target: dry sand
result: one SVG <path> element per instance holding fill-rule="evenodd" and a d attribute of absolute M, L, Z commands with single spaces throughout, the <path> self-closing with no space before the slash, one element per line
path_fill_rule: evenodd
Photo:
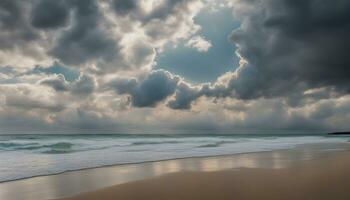
<path fill-rule="evenodd" d="M 242 168 L 213 172 L 180 172 L 143 180 L 122 184 L 78 195 L 64 200 L 227 200 L 286 200 L 350 200 L 350 151 L 344 151 L 327 158 L 321 157 L 316 159 L 305 161 L 301 161 L 297 163 L 281 169 L 255 168 L 257 169 Z"/>

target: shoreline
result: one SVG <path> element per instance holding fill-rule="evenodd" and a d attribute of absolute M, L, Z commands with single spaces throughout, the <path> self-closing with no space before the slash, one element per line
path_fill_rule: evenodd
<path fill-rule="evenodd" d="M 286 151 L 295 149 L 301 146 L 308 145 L 306 146 L 313 145 L 318 145 L 321 143 L 315 143 L 313 144 L 302 144 L 287 148 L 273 149 L 267 150 L 263 150 L 247 152 L 231 153 L 225 154 L 211 155 L 195 156 L 181 157 L 177 157 L 165 159 L 154 160 L 135 162 L 118 163 L 114 164 L 110 164 L 93 167 L 89 167 L 76 169 L 61 171 L 62 172 L 53 173 L 38 175 L 30 176 L 22 178 L 14 179 L 10 180 L 0 181 L 0 184 L 14 182 L 29 179 L 43 177 L 47 177 L 57 175 L 59 175 L 72 172 L 80 171 L 84 171 L 94 169 L 99 169 L 113 167 L 123 166 L 128 165 L 132 165 L 145 164 L 149 163 L 166 161 L 179 160 L 189 159 L 212 158 L 219 157 L 217 158 L 223 157 L 227 157 L 250 154 L 254 154 L 271 152 L 276 151 Z M 349 142 L 346 142 L 342 143 L 338 142 L 333 144 L 347 144 Z M 331 144 L 333 143 L 323 143 L 326 144 Z"/>
<path fill-rule="evenodd" d="M 64 172 L 54 175 L 46 175 L 5 182 L 0 183 L 0 199 L 25 199 L 30 200 L 53 199 L 57 199 L 97 190 L 115 185 L 125 184 L 136 181 L 147 180 L 152 178 L 174 173 L 189 172 L 211 172 L 243 168 L 261 169 L 266 168 L 283 168 L 294 163 L 302 162 L 306 160 L 318 159 L 324 155 L 337 155 L 342 152 L 347 152 L 350 148 L 348 141 L 339 143 L 331 143 L 298 145 L 292 148 L 275 150 L 270 150 L 255 152 L 247 152 L 234 154 L 211 156 L 192 157 L 143 162 L 139 163 L 114 165 Z M 25 188 L 29 185 L 36 185 L 28 189 L 27 193 L 18 194 L 17 187 Z"/>
<path fill-rule="evenodd" d="M 96 200 L 100 199 L 109 200 L 119 199 L 128 200 L 148 199 L 171 200 L 179 199 L 186 200 L 208 200 L 213 199 L 230 200 L 234 199 L 245 200 L 257 199 L 266 200 L 273 200 L 282 199 L 287 200 L 304 199 L 327 200 L 332 199 L 345 200 L 350 199 L 350 193 L 347 191 L 350 186 L 350 176 L 347 171 L 350 166 L 350 149 L 325 157 L 297 162 L 285 168 L 278 169 L 266 168 L 242 168 L 209 172 L 193 171 L 195 172 L 178 172 L 122 184 L 107 187 L 97 190 L 79 194 L 71 197 L 56 199 L 59 200 Z"/>
<path fill-rule="evenodd" d="M 301 144 L 290 147 L 275 149 L 263 150 L 246 152 L 232 153 L 225 154 L 211 155 L 192 156 L 184 157 L 177 157 L 164 159 L 143 161 L 137 162 L 130 162 L 120 163 L 101 165 L 99 166 L 82 168 L 69 170 L 65 170 L 60 172 L 54 173 L 43 174 L 31 176 L 20 178 L 10 180 L 0 181 L 0 185 L 2 184 L 25 180 L 35 178 L 46 177 L 64 174 L 73 172 L 90 170 L 95 169 L 101 169 L 105 168 L 122 166 L 129 165 L 147 164 L 148 163 L 159 162 L 177 160 L 189 159 L 204 158 L 226 157 L 229 157 L 238 155 L 242 155 L 260 153 L 264 153 L 276 151 L 286 151 L 295 149 L 301 146 L 320 145 L 329 144 L 333 144 L 333 143 L 329 142 L 331 143 L 319 143 Z M 346 141 L 348 142 L 334 142 L 335 145 L 336 144 L 348 144 L 350 141 Z"/>
<path fill-rule="evenodd" d="M 224 157 L 229 157 L 238 155 L 253 154 L 264 153 L 276 151 L 282 151 L 289 150 L 294 148 L 296 147 L 292 147 L 292 148 L 279 149 L 262 151 L 258 151 L 246 152 L 230 154 L 209 155 L 197 156 L 182 157 L 178 157 L 166 159 L 155 160 L 136 162 L 125 163 L 115 164 L 110 164 L 93 167 L 82 168 L 69 170 L 61 171 L 63 172 L 54 173 L 39 175 L 32 176 L 21 178 L 10 180 L 0 181 L 0 184 L 4 183 L 8 183 L 18 181 L 35 178 L 43 177 L 47 177 L 57 175 L 59 175 L 72 172 L 83 171 L 94 169 L 100 169 L 105 168 L 122 166 L 129 165 L 134 165 L 152 163 L 156 162 L 171 161 L 181 160 L 188 159 L 212 158 L 219 157 L 217 158 Z"/>

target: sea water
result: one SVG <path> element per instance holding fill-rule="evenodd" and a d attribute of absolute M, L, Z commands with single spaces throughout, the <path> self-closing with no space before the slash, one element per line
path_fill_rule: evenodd
<path fill-rule="evenodd" d="M 77 134 L 61 135 L 27 134 L 25 135 L 0 135 L 0 182 L 8 181 L 36 176 L 60 173 L 66 171 L 97 167 L 118 164 L 134 163 L 170 159 L 192 157 L 223 155 L 254 152 L 269 151 L 273 150 L 294 148 L 296 145 L 341 142 L 347 142 L 349 137 L 332 137 L 325 135 L 302 136 L 298 135 L 288 135 L 284 136 L 270 135 L 195 135 L 157 135 L 123 134 L 91 134 L 87 135 Z"/>

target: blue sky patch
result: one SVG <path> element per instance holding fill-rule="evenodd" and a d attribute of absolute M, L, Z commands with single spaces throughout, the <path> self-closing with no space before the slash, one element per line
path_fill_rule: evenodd
<path fill-rule="evenodd" d="M 206 82 L 215 80 L 220 75 L 237 67 L 239 59 L 237 57 L 234 53 L 236 49 L 235 45 L 228 38 L 232 31 L 240 26 L 239 21 L 235 20 L 232 14 L 232 9 L 228 8 L 220 8 L 219 10 L 213 11 L 206 9 L 200 12 L 194 19 L 195 23 L 199 24 L 203 28 L 199 31 L 199 35 L 211 42 L 212 46 L 207 52 L 200 52 L 196 49 L 186 46 L 184 42 L 175 47 L 170 44 L 166 45 L 163 52 L 157 55 L 156 61 L 157 63 L 156 68 L 164 69 L 182 76 L 187 79 L 193 82 Z"/>

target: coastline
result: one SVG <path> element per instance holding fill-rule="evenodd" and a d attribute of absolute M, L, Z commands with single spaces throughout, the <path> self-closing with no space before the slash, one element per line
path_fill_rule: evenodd
<path fill-rule="evenodd" d="M 228 156 L 252 153 L 267 152 L 279 150 L 285 150 L 297 148 L 301 145 L 313 145 L 313 143 L 297 144 L 297 142 L 294 144 L 282 144 L 285 146 L 275 146 L 261 147 L 249 149 L 250 145 L 246 150 L 247 144 L 244 150 L 241 150 L 240 144 L 232 141 L 236 146 L 232 145 L 233 150 L 228 150 L 229 148 L 222 150 L 221 146 L 209 146 L 207 148 L 203 148 L 203 151 L 207 151 L 206 153 L 192 153 L 188 154 L 193 150 L 189 150 L 187 154 L 161 156 L 157 157 L 140 158 L 132 159 L 132 161 L 126 159 L 124 162 L 123 159 L 115 159 L 115 161 L 112 159 L 104 163 L 103 162 L 87 163 L 85 158 L 85 163 L 83 164 L 74 166 L 74 163 L 69 165 L 68 167 L 64 166 L 60 169 L 52 169 L 53 166 L 48 166 L 48 170 L 43 169 L 43 170 L 34 172 L 30 171 L 27 173 L 23 173 L 22 168 L 18 169 L 14 174 L 21 172 L 18 176 L 4 176 L 0 178 L 0 184 L 5 183 L 24 180 L 27 179 L 41 177 L 57 175 L 77 171 L 86 170 L 132 164 L 141 164 L 146 163 L 173 160 L 193 158 L 202 158 L 211 157 Z M 336 139 L 328 142 L 331 143 L 341 143 L 347 141 L 341 141 L 342 136 L 324 135 L 316 135 L 316 137 L 320 136 L 325 138 L 325 141 L 327 137 Z M 41 152 L 34 152 L 33 153 L 42 156 L 45 160 L 45 153 Z M 68 155 L 66 159 L 72 159 L 71 154 L 57 154 L 58 155 Z M 84 154 L 86 159 L 88 156 L 88 161 L 92 161 L 89 154 Z M 105 158 L 113 158 L 114 155 L 109 153 Z M 315 137 L 315 135 L 301 135 L 301 137 Z M 220 152 L 216 151 L 212 151 L 217 147 L 221 148 Z M 263 139 L 272 137 L 272 134 L 267 136 L 261 137 Z M 13 165 L 20 166 L 22 163 L 13 163 Z M 279 138 L 287 138 L 291 136 L 279 136 Z M 314 143 L 316 144 L 329 143 L 323 141 L 319 143 L 318 142 Z M 28 160 L 34 163 L 41 160 Z M 26 159 L 27 155 L 23 154 L 22 159 Z M 55 156 L 56 154 L 46 154 L 50 156 Z M 99 156 L 103 157 L 106 155 L 101 153 Z M 95 154 L 92 159 L 98 158 Z M 201 148 L 201 146 L 197 146 L 194 148 Z M 7 165 L 8 168 L 11 168 L 11 165 Z M 79 160 L 79 156 L 75 158 Z M 265 141 L 266 143 L 271 142 L 269 141 Z M 83 153 L 89 150 L 84 150 Z M 214 144 L 218 142 L 213 141 Z M 10 152 L 16 152 L 14 151 L 7 151 Z M 226 140 L 224 138 L 220 140 Z M 220 145 L 222 141 L 219 141 Z M 51 159 L 56 159 L 54 158 L 48 158 Z M 228 142 L 229 145 L 231 142 Z M 77 144 L 76 146 L 81 145 Z M 211 152 L 207 150 L 211 150 Z M 125 153 L 127 154 L 127 150 Z M 64 160 L 60 160 L 63 162 Z"/>
<path fill-rule="evenodd" d="M 25 199 L 29 200 L 52 199 L 57 199 L 106 188 L 116 185 L 124 184 L 136 181 L 152 179 L 152 178 L 174 173 L 201 172 L 213 172 L 244 168 L 258 169 L 283 168 L 292 164 L 301 162 L 305 160 L 315 159 L 321 156 L 328 155 L 336 155 L 348 149 L 349 143 L 328 143 L 330 144 L 305 145 L 299 146 L 292 149 L 277 150 L 260 152 L 242 153 L 237 154 L 197 157 L 184 158 L 145 162 L 134 164 L 127 164 L 107 166 L 59 173 L 56 175 L 42 176 L 14 181 L 0 183 L 0 199 Z M 26 194 L 17 194 L 17 187 L 26 188 Z M 29 185 L 35 185 L 35 187 L 26 187 Z M 25 195 L 19 197 L 14 195 Z"/>
<path fill-rule="evenodd" d="M 231 154 L 208 155 L 199 156 L 179 157 L 165 159 L 154 160 L 135 162 L 124 163 L 110 164 L 93 167 L 81 168 L 77 169 L 67 170 L 61 172 L 53 173 L 38 175 L 15 179 L 10 180 L 0 181 L 0 184 L 4 183 L 8 183 L 18 181 L 34 178 L 46 177 L 50 176 L 59 175 L 72 172 L 82 171 L 96 169 L 101 169 L 111 167 L 115 167 L 129 165 L 140 165 L 150 163 L 168 161 L 172 161 L 188 159 L 212 158 L 216 158 L 225 157 L 235 156 L 249 154 L 264 153 L 276 151 L 282 151 L 292 149 L 290 148 L 284 148 L 286 149 L 266 150 L 248 152 L 244 152 Z"/>
<path fill-rule="evenodd" d="M 109 164 L 92 167 L 81 168 L 77 169 L 67 170 L 55 173 L 42 174 L 38 175 L 30 176 L 21 178 L 2 181 L 0 181 L 0 184 L 13 182 L 30 179 L 35 178 L 54 176 L 72 172 L 82 171 L 96 169 L 101 169 L 105 168 L 122 166 L 129 165 L 135 165 L 151 163 L 158 162 L 169 161 L 178 160 L 191 159 L 210 158 L 214 158 L 227 157 L 243 155 L 252 154 L 265 153 L 277 151 L 285 151 L 292 150 L 299 147 L 300 146 L 305 146 L 314 145 L 312 144 L 300 144 L 302 145 L 297 145 L 293 147 L 277 149 L 262 150 L 256 151 L 247 152 L 233 153 L 224 154 L 212 155 L 194 156 L 182 157 L 177 157 L 165 159 L 158 159 L 145 161 L 135 162 L 118 163 L 114 164 Z M 342 143 L 346 145 L 350 142 L 350 141 L 346 142 Z M 335 143 L 338 145 L 341 143 Z M 331 144 L 333 143 L 328 143 Z M 315 144 L 318 145 L 320 144 Z"/>
<path fill-rule="evenodd" d="M 106 200 L 119 199 L 128 200 L 149 199 L 172 200 L 178 199 L 187 200 L 208 200 L 213 199 L 230 200 L 234 199 L 245 200 L 257 199 L 266 200 L 275 200 L 282 199 L 287 200 L 304 199 L 327 200 L 331 199 L 344 200 L 350 199 L 350 193 L 347 191 L 350 186 L 350 175 L 347 173 L 350 166 L 350 151 L 345 151 L 338 154 L 334 154 L 328 157 L 321 157 L 316 159 L 308 160 L 296 163 L 285 168 L 278 169 L 268 168 L 240 168 L 232 170 L 223 170 L 211 172 L 179 172 L 143 180 L 108 187 L 94 191 L 80 194 L 72 197 L 60 199 L 61 200 L 95 200 L 102 199 Z"/>
<path fill-rule="evenodd" d="M 171 161 L 183 160 L 190 159 L 212 158 L 230 157 L 232 156 L 247 155 L 252 154 L 265 153 L 277 151 L 283 151 L 290 150 L 293 148 L 281 148 L 283 149 L 269 150 L 253 151 L 249 152 L 233 153 L 227 154 L 211 155 L 195 156 L 181 157 L 177 157 L 166 159 L 153 160 L 136 162 L 123 163 L 109 164 L 93 167 L 89 167 L 76 169 L 61 171 L 62 172 L 53 173 L 38 175 L 15 179 L 10 180 L 0 181 L 0 184 L 5 183 L 9 183 L 24 180 L 30 179 L 34 178 L 47 177 L 69 173 L 73 172 L 90 170 L 97 169 L 101 169 L 105 168 L 132 165 L 139 165 L 158 162 Z"/>

